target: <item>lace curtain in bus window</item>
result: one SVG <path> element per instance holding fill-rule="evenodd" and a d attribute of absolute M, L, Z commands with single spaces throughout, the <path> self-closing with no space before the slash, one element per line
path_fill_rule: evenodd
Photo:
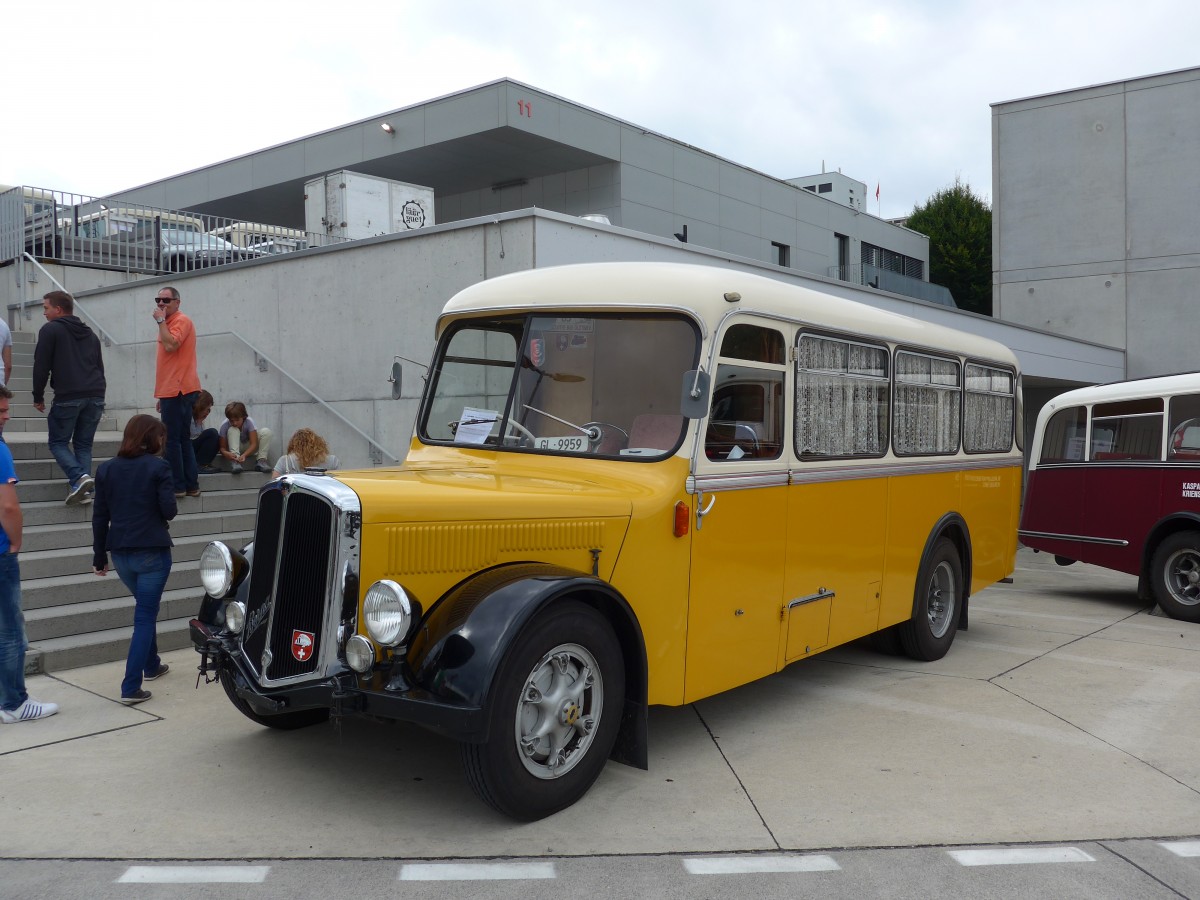
<path fill-rule="evenodd" d="M 1015 418 L 1015 401 L 1014 378 L 1010 372 L 983 366 L 968 364 L 966 368 L 964 411 L 964 448 L 969 452 L 1003 452 L 1011 449 Z"/>
<path fill-rule="evenodd" d="M 960 407 L 960 373 L 957 361 L 901 352 L 896 355 L 896 383 L 894 397 L 894 446 L 898 454 L 951 454 L 957 452 L 959 445 Z"/>
<path fill-rule="evenodd" d="M 801 457 L 881 456 L 886 451 L 888 438 L 888 355 L 885 349 L 842 340 L 802 335 L 798 344 L 796 396 L 795 451 Z"/>

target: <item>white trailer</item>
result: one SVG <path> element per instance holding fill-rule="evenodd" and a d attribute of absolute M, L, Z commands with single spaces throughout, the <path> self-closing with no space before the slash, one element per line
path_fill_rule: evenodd
<path fill-rule="evenodd" d="M 434 193 L 433 188 L 342 170 L 306 181 L 305 187 L 306 231 L 348 239 L 358 239 L 420 228 L 435 224 Z"/>

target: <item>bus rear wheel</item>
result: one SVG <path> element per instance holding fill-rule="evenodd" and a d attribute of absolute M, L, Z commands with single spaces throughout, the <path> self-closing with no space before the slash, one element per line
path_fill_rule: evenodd
<path fill-rule="evenodd" d="M 1153 555 L 1151 577 L 1155 599 L 1164 612 L 1172 618 L 1192 622 L 1200 622 L 1200 531 L 1185 531 L 1170 535 L 1158 546 Z"/>
<path fill-rule="evenodd" d="M 921 564 L 915 588 L 914 611 L 912 618 L 898 626 L 898 634 L 905 653 L 915 660 L 932 661 L 944 657 L 953 642 L 957 630 L 962 608 L 964 589 L 961 561 L 956 547 L 948 538 L 940 538 Z"/>

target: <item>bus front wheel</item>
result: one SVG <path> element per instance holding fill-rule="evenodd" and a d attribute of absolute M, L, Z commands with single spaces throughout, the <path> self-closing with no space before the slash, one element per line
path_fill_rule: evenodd
<path fill-rule="evenodd" d="M 905 653 L 915 660 L 930 661 L 942 658 L 948 651 L 955 637 L 961 612 L 964 589 L 961 561 L 956 547 L 948 538 L 940 538 L 921 564 L 916 584 L 912 619 L 898 626 L 898 634 Z"/>
<path fill-rule="evenodd" d="M 624 702 L 624 667 L 621 648 L 608 621 L 591 606 L 567 599 L 554 605 L 535 619 L 509 650 L 499 670 L 489 706 L 489 737 L 485 743 L 460 745 L 466 778 L 478 797 L 498 811 L 519 820 L 537 820 L 571 805 L 587 791 L 601 772 L 614 745 Z"/>
<path fill-rule="evenodd" d="M 1169 535 L 1158 547 L 1153 555 L 1151 575 L 1155 600 L 1165 613 L 1172 618 L 1192 622 L 1200 622 L 1200 531 L 1185 531 Z"/>

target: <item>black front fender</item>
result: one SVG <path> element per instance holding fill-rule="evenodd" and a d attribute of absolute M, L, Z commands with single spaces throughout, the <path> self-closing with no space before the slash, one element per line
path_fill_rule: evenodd
<path fill-rule="evenodd" d="M 523 563 L 489 569 L 459 584 L 433 606 L 421 622 L 410 644 L 407 661 L 414 682 L 428 693 L 454 705 L 485 708 L 493 688 L 494 679 L 509 647 L 538 612 L 559 599 L 567 597 L 592 604 L 607 617 L 621 643 L 626 669 L 626 696 L 621 732 L 614 755 L 620 761 L 646 768 L 647 664 L 640 626 L 624 598 L 608 583 L 592 575 L 545 564 Z"/>

